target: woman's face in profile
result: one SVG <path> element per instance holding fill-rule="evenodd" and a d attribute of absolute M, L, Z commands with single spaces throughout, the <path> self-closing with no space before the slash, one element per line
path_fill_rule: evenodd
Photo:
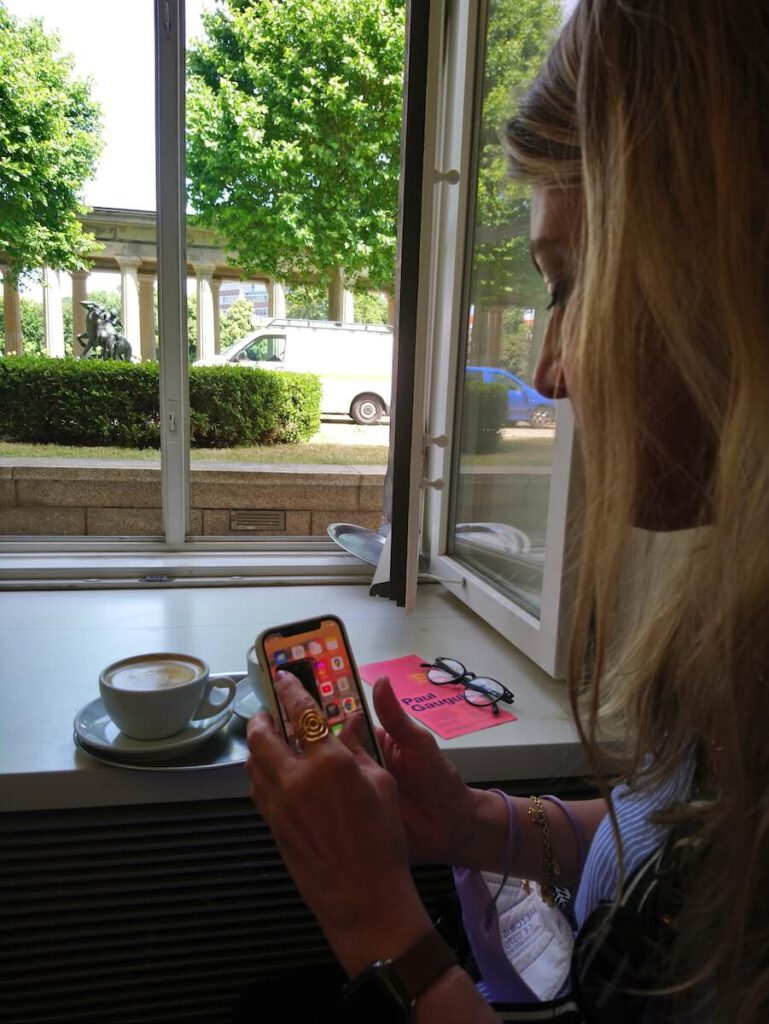
<path fill-rule="evenodd" d="M 681 379 L 672 370 L 662 371 L 665 360 L 661 338 L 646 336 L 638 346 L 639 360 L 627 370 L 634 375 L 643 422 L 639 426 L 639 493 L 634 526 L 655 531 L 679 530 L 701 524 L 707 519 L 703 509 L 703 489 L 712 468 L 712 446 L 708 443 L 704 426 Z M 581 410 L 590 399 L 590 382 L 580 380 L 575 367 L 573 330 L 568 313 L 577 276 L 582 215 L 582 195 L 579 188 L 559 189 L 534 186 L 532 196 L 531 219 L 531 255 L 550 293 L 549 319 L 534 377 L 534 387 L 548 398 L 571 398 L 577 422 L 582 423 Z"/>

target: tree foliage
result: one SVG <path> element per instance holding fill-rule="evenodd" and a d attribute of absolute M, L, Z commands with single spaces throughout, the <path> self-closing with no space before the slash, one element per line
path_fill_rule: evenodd
<path fill-rule="evenodd" d="M 76 214 L 85 211 L 81 198 L 84 183 L 93 175 L 101 148 L 99 107 L 90 97 L 90 83 L 74 76 L 72 57 L 59 52 L 59 36 L 44 31 L 41 19 L 17 20 L 0 2 L 0 246 L 12 280 L 43 265 L 70 270 L 85 267 L 85 259 L 96 248 L 93 237 L 84 232 Z"/>
<path fill-rule="evenodd" d="M 286 292 L 286 315 L 290 318 L 317 320 L 325 320 L 327 315 L 327 292 L 325 287 L 321 285 L 305 284 L 291 286 Z"/>
<path fill-rule="evenodd" d="M 539 304 L 544 291 L 529 258 L 527 229 L 529 213 L 528 187 L 510 179 L 500 133 L 515 110 L 516 97 L 531 80 L 541 65 L 560 24 L 562 15 L 560 0 L 491 0 L 490 5 L 480 138 L 474 257 L 474 293 L 476 301 L 489 308 L 513 305 L 533 307 Z"/>
<path fill-rule="evenodd" d="M 187 166 L 190 202 L 202 222 L 221 230 L 241 264 L 250 272 L 265 271 L 277 277 L 342 269 L 349 282 L 365 274 L 375 286 L 392 290 L 394 277 L 404 41 L 404 0 L 223 0 L 222 6 L 203 16 L 206 37 L 192 45 L 189 55 Z"/>
<path fill-rule="evenodd" d="M 232 305 L 221 319 L 220 324 L 220 346 L 223 350 L 253 331 L 253 305 L 247 298 L 239 298 Z"/>

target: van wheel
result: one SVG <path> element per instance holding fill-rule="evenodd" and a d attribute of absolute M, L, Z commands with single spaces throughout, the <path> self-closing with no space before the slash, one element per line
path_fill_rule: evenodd
<path fill-rule="evenodd" d="M 350 409 L 350 414 L 355 423 L 363 425 L 375 424 L 379 422 L 384 412 L 384 407 L 380 399 L 373 395 L 364 395 L 356 398 L 353 402 Z"/>

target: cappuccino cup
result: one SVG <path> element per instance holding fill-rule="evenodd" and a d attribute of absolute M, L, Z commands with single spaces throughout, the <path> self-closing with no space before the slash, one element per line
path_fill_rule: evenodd
<path fill-rule="evenodd" d="M 168 737 L 182 731 L 189 723 L 210 718 L 227 708 L 235 698 L 236 684 L 227 678 L 209 679 L 209 667 L 204 661 L 189 655 L 169 653 L 153 653 L 126 658 L 109 665 L 99 675 L 100 694 L 108 715 L 126 736 L 141 740 L 154 740 Z M 211 699 L 216 690 L 227 692 L 217 701 Z"/>

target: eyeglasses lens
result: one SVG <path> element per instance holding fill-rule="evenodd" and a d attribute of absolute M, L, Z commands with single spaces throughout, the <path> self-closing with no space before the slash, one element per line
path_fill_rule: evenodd
<path fill-rule="evenodd" d="M 466 674 L 466 668 L 459 662 L 452 659 L 438 659 L 434 665 L 427 672 L 427 677 L 429 681 L 439 685 L 453 683 L 463 678 Z"/>
<path fill-rule="evenodd" d="M 465 694 L 465 698 L 468 702 L 478 706 L 483 706 L 496 703 L 504 696 L 504 688 L 498 681 L 488 678 L 481 677 L 474 679 L 470 685 L 466 685 Z"/>

